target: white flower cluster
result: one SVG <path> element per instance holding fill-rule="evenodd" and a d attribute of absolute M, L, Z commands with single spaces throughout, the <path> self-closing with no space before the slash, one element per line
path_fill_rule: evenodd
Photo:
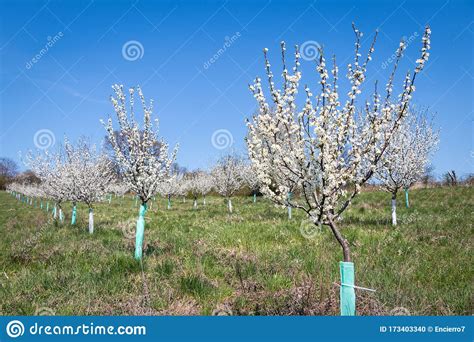
<path fill-rule="evenodd" d="M 10 193 L 14 193 L 17 195 L 22 195 L 28 198 L 45 198 L 46 196 L 41 185 L 42 184 L 36 184 L 20 183 L 15 182 L 8 184 L 6 187 L 6 191 Z"/>
<path fill-rule="evenodd" d="M 88 205 L 89 208 L 92 208 L 93 203 L 103 200 L 105 196 L 108 192 L 109 186 L 113 180 L 112 165 L 111 161 L 103 154 L 97 153 L 95 145 L 90 146 L 84 139 L 80 139 L 76 145 L 72 145 L 66 138 L 65 143 L 65 150 L 66 162 L 65 166 L 67 171 L 64 177 L 67 178 L 67 183 L 69 190 L 69 200 L 73 202 L 82 202 Z"/>
<path fill-rule="evenodd" d="M 59 206 L 63 201 L 84 202 L 91 208 L 94 202 L 101 201 L 107 192 L 108 187 L 113 177 L 111 170 L 111 163 L 103 154 L 97 153 L 95 146 L 90 146 L 85 140 L 80 139 L 74 147 L 66 137 L 64 147 L 53 153 L 49 152 L 34 154 L 31 151 L 27 156 L 26 163 L 35 173 L 41 180 L 41 187 L 45 197 L 50 198 L 56 202 Z"/>
<path fill-rule="evenodd" d="M 226 155 L 219 160 L 212 170 L 211 173 L 213 180 L 214 185 L 214 189 L 222 196 L 228 199 L 232 197 L 242 186 L 244 183 L 243 175 L 245 170 L 245 165 L 243 161 L 240 157 L 233 155 Z"/>
<path fill-rule="evenodd" d="M 140 87 L 136 87 L 144 112 L 144 118 L 143 127 L 140 128 L 134 117 L 134 99 L 135 89 L 129 89 L 130 116 L 127 114 L 126 101 L 126 97 L 122 85 L 114 85 L 115 97 L 110 97 L 117 116 L 120 129 L 119 133 L 123 138 L 125 146 L 121 146 L 118 142 L 114 133 L 113 124 L 111 117 L 105 125 L 109 140 L 115 152 L 116 159 L 123 175 L 124 181 L 132 192 L 136 193 L 144 205 L 158 192 L 159 185 L 169 177 L 171 166 L 176 157 L 177 148 L 175 148 L 171 155 L 168 155 L 168 146 L 163 140 L 159 140 L 158 135 L 158 130 L 154 129 L 151 117 L 153 108 L 153 102 L 147 105 Z M 156 126 L 158 123 L 156 119 Z"/>
<path fill-rule="evenodd" d="M 302 196 L 292 197 L 290 205 L 304 210 L 314 221 L 329 224 L 337 219 L 360 190 L 361 186 L 371 178 L 385 150 L 390 146 L 391 137 L 406 115 L 408 104 L 414 90 L 414 80 L 421 67 L 416 68 L 413 74 L 407 73 L 403 86 L 397 100 L 392 99 L 394 75 L 405 48 L 403 40 L 396 52 L 393 70 L 389 78 L 384 99 L 379 94 L 376 86 L 374 92 L 366 102 L 364 114 L 361 118 L 356 109 L 356 102 L 366 78 L 367 65 L 372 58 L 375 42 L 375 37 L 364 60 L 360 53 L 362 33 L 354 27 L 356 40 L 354 62 L 348 65 L 347 79 L 350 85 L 346 100 L 342 103 L 338 88 L 338 68 L 334 57 L 332 69 L 329 73 L 322 50 L 316 69 L 319 75 L 320 92 L 314 96 L 308 86 L 304 90 L 306 99 L 302 108 L 298 110 L 297 97 L 301 76 L 298 47 L 296 47 L 294 66 L 291 73 L 286 69 L 285 42 L 281 43 L 283 67 L 283 89 L 276 89 L 267 55 L 268 49 L 264 50 L 265 63 L 270 95 L 269 99 L 265 96 L 261 79 L 257 78 L 250 88 L 258 104 L 258 112 L 248 124 L 247 143 L 250 157 L 263 194 L 281 205 L 288 205 L 288 193 L 298 191 Z M 428 58 L 430 31 L 427 27 L 423 39 L 423 47 L 420 65 L 424 64 Z"/>
<path fill-rule="evenodd" d="M 242 177 L 245 182 L 245 184 L 249 187 L 252 192 L 256 192 L 259 188 L 260 187 L 259 180 L 256 174 L 256 171 L 251 163 L 250 165 L 245 165 L 243 170 L 242 173 Z"/>
<path fill-rule="evenodd" d="M 396 131 L 392 138 L 392 142 L 385 152 L 377 169 L 377 178 L 381 183 L 382 188 L 391 193 L 396 195 L 399 189 L 408 189 L 423 176 L 428 165 L 430 157 L 435 150 L 439 141 L 439 133 L 434 130 L 430 122 L 424 112 L 420 112 L 411 107 L 405 120 L 401 124 L 400 129 Z"/>
<path fill-rule="evenodd" d="M 182 195 L 183 193 L 182 180 L 182 175 L 176 174 L 174 174 L 165 180 L 161 181 L 158 185 L 157 189 L 157 193 L 164 197 L 170 198 L 174 196 Z"/>
<path fill-rule="evenodd" d="M 70 191 L 72 187 L 70 183 L 71 179 L 70 173 L 72 169 L 67 165 L 65 151 L 60 148 L 55 152 L 46 151 L 43 153 L 37 153 L 29 152 L 26 157 L 25 163 L 35 174 L 41 181 L 41 187 L 46 198 L 53 200 L 55 204 L 61 208 L 61 203 L 71 200 L 72 195 Z"/>
<path fill-rule="evenodd" d="M 128 185 L 122 182 L 112 182 L 108 187 L 108 192 L 113 194 L 117 196 L 122 196 L 129 192 L 129 188 Z"/>
<path fill-rule="evenodd" d="M 191 194 L 195 200 L 200 195 L 204 196 L 209 193 L 212 189 L 214 185 L 212 176 L 205 172 L 201 171 L 197 171 L 192 173 L 187 174 L 184 180 L 184 185 L 186 192 Z"/>

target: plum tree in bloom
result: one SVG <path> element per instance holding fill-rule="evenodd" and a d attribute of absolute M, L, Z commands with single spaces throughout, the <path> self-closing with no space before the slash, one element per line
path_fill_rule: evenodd
<path fill-rule="evenodd" d="M 195 171 L 197 172 L 192 172 L 187 174 L 183 181 L 183 186 L 186 190 L 185 191 L 186 193 L 190 193 L 193 198 L 193 208 L 196 209 L 198 208 L 198 196 L 200 195 L 200 191 L 199 184 L 198 184 L 200 176 L 200 171 Z"/>
<path fill-rule="evenodd" d="M 182 175 L 174 174 L 172 176 L 164 181 L 160 182 L 159 186 L 158 187 L 158 193 L 167 198 L 167 209 L 170 210 L 171 208 L 171 199 L 172 197 L 180 194 L 180 186 Z"/>
<path fill-rule="evenodd" d="M 213 186 L 212 177 L 205 172 L 201 171 L 195 171 L 186 175 L 185 181 L 187 192 L 191 194 L 193 198 L 193 208 L 198 209 L 198 196 L 201 195 L 203 196 L 203 202 L 204 206 L 206 201 L 205 197 L 207 193 L 209 193 Z"/>
<path fill-rule="evenodd" d="M 35 154 L 30 151 L 26 156 L 25 164 L 32 170 L 41 181 L 42 186 L 42 190 L 47 198 L 51 199 L 54 203 L 53 214 L 54 220 L 59 216 L 60 223 L 64 221 L 64 214 L 62 208 L 62 203 L 68 200 L 71 200 L 71 191 L 72 187 L 71 182 L 71 169 L 66 162 L 66 157 L 63 149 L 59 148 L 56 152 L 45 151 L 44 153 L 39 152 Z"/>
<path fill-rule="evenodd" d="M 89 223 L 88 225 L 89 233 L 92 234 L 94 230 L 93 204 L 102 200 L 107 193 L 109 185 L 113 178 L 112 162 L 103 154 L 97 152 L 94 145 L 90 146 L 85 139 L 80 139 L 75 146 L 66 139 L 64 144 L 65 148 L 65 166 L 69 171 L 65 174 L 69 181 L 69 198 L 73 203 L 72 224 L 76 224 L 76 218 L 77 214 L 76 203 L 81 202 L 87 204 L 89 211 Z"/>
<path fill-rule="evenodd" d="M 228 209 L 229 213 L 232 213 L 233 209 L 232 204 L 232 196 L 241 188 L 244 183 L 242 175 L 245 169 L 245 165 L 242 159 L 235 155 L 226 155 L 219 160 L 211 172 L 214 182 L 214 188 L 219 194 L 227 199 Z"/>
<path fill-rule="evenodd" d="M 10 193 L 16 197 L 16 199 L 26 202 L 27 204 L 37 206 L 39 200 L 41 203 L 41 210 L 42 208 L 42 201 L 41 199 L 45 196 L 42 188 L 41 184 L 25 183 L 20 183 L 15 182 L 6 185 L 6 191 Z"/>
<path fill-rule="evenodd" d="M 245 183 L 250 189 L 252 193 L 253 197 L 253 203 L 256 203 L 256 196 L 259 189 L 259 182 L 252 164 L 248 164 L 250 165 L 245 165 L 245 166 L 242 173 L 242 178 L 244 179 Z"/>
<path fill-rule="evenodd" d="M 151 116 L 153 108 L 153 102 L 147 105 L 141 89 L 137 86 L 137 90 L 144 113 L 143 127 L 140 128 L 134 117 L 134 99 L 135 89 L 129 88 L 130 115 L 127 114 L 126 97 L 122 85 L 113 85 L 115 97 L 110 97 L 118 120 L 121 140 L 120 145 L 114 132 L 113 122 L 111 118 L 104 125 L 108 133 L 108 139 L 115 153 L 116 161 L 124 182 L 128 185 L 131 191 L 137 194 L 141 202 L 137 224 L 135 254 L 136 260 L 141 260 L 145 223 L 145 214 L 148 202 L 157 192 L 159 184 L 169 178 L 170 169 L 176 157 L 177 148 L 169 155 L 167 143 L 158 137 L 158 130 L 154 128 Z M 154 121 L 158 128 L 158 120 Z"/>
<path fill-rule="evenodd" d="M 299 111 L 296 99 L 302 74 L 299 67 L 300 54 L 296 46 L 295 64 L 291 73 L 286 69 L 285 42 L 281 43 L 283 70 L 282 74 L 283 82 L 282 89 L 277 89 L 267 56 L 268 49 L 264 49 L 265 64 L 270 94 L 269 100 L 264 93 L 261 81 L 258 77 L 250 88 L 258 104 L 258 112 L 248 124 L 247 143 L 250 157 L 261 185 L 261 192 L 278 204 L 285 205 L 289 202 L 291 206 L 303 210 L 315 225 L 328 225 L 343 250 L 343 261 L 341 265 L 341 315 L 355 315 L 354 266 L 351 260 L 350 245 L 337 226 L 337 221 L 356 195 L 360 192 L 361 186 L 371 178 L 394 133 L 407 113 L 409 102 L 415 89 L 414 81 L 428 59 L 430 44 L 430 28 L 426 28 L 422 40 L 421 56 L 413 73 L 408 72 L 405 76 L 402 89 L 397 99 L 392 99 L 394 76 L 406 46 L 402 40 L 397 50 L 392 72 L 386 86 L 386 94 L 384 99 L 379 95 L 376 84 L 374 93 L 366 99 L 365 110 L 362 119 L 357 115 L 356 102 L 366 78 L 367 65 L 371 59 L 375 43 L 375 35 L 366 57 L 362 60 L 360 40 L 363 34 L 353 26 L 355 36 L 355 55 L 353 63 L 349 64 L 347 76 L 350 87 L 344 102 L 340 98 L 338 86 L 338 69 L 334 56 L 330 79 L 323 51 L 321 49 L 316 69 L 319 75 L 320 93 L 314 97 L 308 86 L 304 90 L 307 99 Z M 287 198 L 291 189 L 287 183 L 295 184 L 302 195 L 298 198 Z"/>
<path fill-rule="evenodd" d="M 198 177 L 196 181 L 199 192 L 203 197 L 203 205 L 206 205 L 206 196 L 213 188 L 214 187 L 213 178 L 209 173 L 205 172 L 200 172 Z"/>
<path fill-rule="evenodd" d="M 396 203 L 397 194 L 400 189 L 405 189 L 406 202 L 409 207 L 408 191 L 410 187 L 422 178 L 429 164 L 429 160 L 432 154 L 435 150 L 439 141 L 439 136 L 438 132 L 434 130 L 425 112 L 418 111 L 414 108 L 410 108 L 407 116 L 393 136 L 391 144 L 386 150 L 378 166 L 376 175 L 381 184 L 382 188 L 392 194 L 392 224 L 397 226 Z"/>
<path fill-rule="evenodd" d="M 185 203 L 186 201 L 186 196 L 188 195 L 189 191 L 189 189 L 187 181 L 184 176 L 185 175 L 180 175 L 176 178 L 175 193 L 175 194 L 182 197 L 182 202 Z"/>
<path fill-rule="evenodd" d="M 108 191 L 116 196 L 118 196 L 122 197 L 129 191 L 129 187 L 125 183 L 118 181 L 114 181 L 116 182 L 112 182 L 108 187 Z"/>

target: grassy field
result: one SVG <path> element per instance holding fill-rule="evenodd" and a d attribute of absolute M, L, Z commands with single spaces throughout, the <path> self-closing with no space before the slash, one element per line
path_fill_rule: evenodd
<path fill-rule="evenodd" d="M 165 210 L 165 199 L 159 199 L 147 213 L 144 259 L 142 264 L 133 259 L 133 233 L 137 210 L 131 198 L 113 199 L 112 204 L 104 203 L 96 206 L 96 232 L 92 235 L 87 234 L 87 208 L 79 206 L 77 227 L 69 226 L 70 205 L 65 205 L 66 223 L 59 226 L 42 210 L 20 203 L 5 192 L 0 192 L 0 315 L 27 315 L 47 313 L 59 315 L 203 315 L 220 314 L 249 315 L 338 315 L 339 267 L 342 252 L 328 229 L 324 227 L 306 239 L 300 231 L 306 224 L 301 212 L 295 211 L 292 221 L 287 220 L 286 211 L 261 198 L 254 204 L 249 196 L 234 199 L 235 214 L 227 214 L 223 198 L 209 197 L 207 206 L 193 211 L 191 201 L 174 200 L 172 210 Z M 472 250 L 474 199 L 474 189 L 466 187 L 415 190 L 411 192 L 411 209 L 404 208 L 402 195 L 399 199 L 399 227 L 390 226 L 390 195 L 382 192 L 365 192 L 359 196 L 340 224 L 344 233 L 351 242 L 356 271 L 356 285 L 378 290 L 374 292 L 357 291 L 357 309 L 359 315 L 403 314 L 434 315 L 472 314 L 473 255 Z"/>

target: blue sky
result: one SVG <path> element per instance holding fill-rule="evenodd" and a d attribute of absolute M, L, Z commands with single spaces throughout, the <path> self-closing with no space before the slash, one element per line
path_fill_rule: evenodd
<path fill-rule="evenodd" d="M 53 134 L 57 144 L 66 135 L 72 139 L 85 135 L 98 142 L 102 141 L 105 131 L 98 120 L 114 113 L 108 99 L 112 92 L 111 85 L 118 82 L 127 86 L 141 85 L 146 97 L 155 99 L 155 114 L 160 118 L 160 132 L 171 145 L 180 144 L 178 162 L 189 169 L 204 168 L 226 151 L 216 148 L 211 141 L 214 133 L 223 130 L 230 132 L 233 143 L 229 148 L 244 151 L 245 119 L 255 111 L 255 102 L 247 86 L 257 75 L 264 76 L 262 48 L 269 48 L 275 75 L 280 74 L 279 42 L 284 39 L 289 46 L 313 41 L 322 46 L 328 55 L 336 54 L 342 72 L 353 54 L 354 39 L 351 27 L 352 20 L 365 35 L 363 48 L 367 49 L 373 32 L 378 28 L 379 34 L 373 61 L 368 72 L 371 83 L 377 79 L 385 85 L 390 67 L 389 59 L 403 36 L 410 42 L 400 71 L 413 70 L 419 49 L 424 25 L 429 23 L 432 29 L 431 59 L 417 82 L 414 103 L 429 107 L 436 114 L 435 125 L 441 129 L 441 143 L 433 161 L 436 175 L 454 168 L 460 175 L 473 172 L 474 151 L 473 92 L 473 1 L 413 1 L 395 2 L 373 1 L 193 1 L 70 1 L 1 1 L 0 66 L 0 155 L 18 160 L 18 152 L 35 148 L 35 140 L 45 132 Z M 303 61 L 303 81 L 316 90 L 316 76 L 313 62 Z M 138 47 L 138 55 L 133 55 L 133 46 Z"/>

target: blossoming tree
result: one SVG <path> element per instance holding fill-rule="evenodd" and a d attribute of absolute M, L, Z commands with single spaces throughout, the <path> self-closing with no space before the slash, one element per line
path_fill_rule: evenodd
<path fill-rule="evenodd" d="M 209 173 L 205 172 L 201 172 L 197 180 L 197 184 L 199 191 L 203 198 L 203 205 L 206 205 L 206 195 L 213 189 L 214 185 L 212 176 Z"/>
<path fill-rule="evenodd" d="M 109 141 L 115 153 L 117 163 L 124 181 L 139 198 L 141 202 L 137 224 L 136 235 L 135 258 L 141 261 L 145 222 L 145 214 L 148 202 L 157 192 L 159 183 L 167 179 L 169 175 L 171 166 L 176 156 L 177 148 L 169 155 L 168 150 L 168 144 L 158 138 L 158 130 L 154 128 L 151 116 L 153 108 L 153 101 L 148 106 L 141 89 L 137 87 L 138 94 L 144 113 L 143 127 L 140 128 L 134 117 L 134 99 L 135 89 L 129 88 L 130 116 L 127 112 L 126 103 L 126 97 L 122 85 L 114 85 L 115 97 L 110 97 L 117 116 L 122 140 L 119 145 L 113 126 L 113 122 L 111 118 L 104 124 L 107 131 Z M 157 127 L 159 121 L 155 120 Z M 155 152 L 158 147 L 159 153 Z"/>
<path fill-rule="evenodd" d="M 187 174 L 184 180 L 184 186 L 186 190 L 187 193 L 191 194 L 191 195 L 193 199 L 193 208 L 196 209 L 198 208 L 198 197 L 201 193 L 199 183 L 201 175 L 201 171 L 196 171 Z"/>
<path fill-rule="evenodd" d="M 76 145 L 71 144 L 66 138 L 65 143 L 66 167 L 68 170 L 65 177 L 69 178 L 69 199 L 73 202 L 72 225 L 76 223 L 77 212 L 76 203 L 81 202 L 85 203 L 88 207 L 89 211 L 89 220 L 88 225 L 89 233 L 92 234 L 94 230 L 93 204 L 104 199 L 114 175 L 112 168 L 112 162 L 103 154 L 97 153 L 96 146 L 90 146 L 85 139 L 80 139 Z"/>
<path fill-rule="evenodd" d="M 381 183 L 381 187 L 392 195 L 392 224 L 397 226 L 396 202 L 397 194 L 400 189 L 405 189 L 406 204 L 408 208 L 409 200 L 408 192 L 410 187 L 422 178 L 429 163 L 429 159 L 436 148 L 439 140 L 439 134 L 433 128 L 425 113 L 427 112 L 421 112 L 411 107 L 407 116 L 401 124 L 400 129 L 396 131 L 392 138 L 392 142 L 385 152 L 377 169 L 377 177 Z"/>
<path fill-rule="evenodd" d="M 219 160 L 211 173 L 214 180 L 214 188 L 220 195 L 226 198 L 229 212 L 231 214 L 233 210 L 232 203 L 232 196 L 241 188 L 244 183 L 242 175 L 244 171 L 245 165 L 241 158 L 235 155 L 226 155 Z"/>
<path fill-rule="evenodd" d="M 340 97 L 338 86 L 338 68 L 334 57 L 332 71 L 328 71 L 323 51 L 320 52 L 316 69 L 319 75 L 320 93 L 315 96 L 307 86 L 304 90 L 306 99 L 301 109 L 297 109 L 297 95 L 302 74 L 300 70 L 300 54 L 296 46 L 294 66 L 291 73 L 286 66 L 286 43 L 281 43 L 283 70 L 282 75 L 283 81 L 282 90 L 276 87 L 267 54 L 268 49 L 264 49 L 265 65 L 268 80 L 270 97 L 266 98 L 261 79 L 257 78 L 250 88 L 258 104 L 258 112 L 248 124 L 247 143 L 250 157 L 261 185 L 261 192 L 274 202 L 303 210 L 315 225 L 327 225 L 342 248 L 343 260 L 340 264 L 341 278 L 341 315 L 355 315 L 354 265 L 351 261 L 350 245 L 336 223 L 361 188 L 372 176 L 386 149 L 390 146 L 391 138 L 407 113 L 409 102 L 415 89 L 414 84 L 416 78 L 428 59 L 430 44 L 430 28 L 426 28 L 422 40 L 421 56 L 413 73 L 408 72 L 405 76 L 401 91 L 397 98 L 392 98 L 394 77 L 406 45 L 402 40 L 397 50 L 392 72 L 388 80 L 384 99 L 379 95 L 376 84 L 373 94 L 366 98 L 365 110 L 362 119 L 357 115 L 356 102 L 366 78 L 367 66 L 374 50 L 376 34 L 364 60 L 360 50 L 362 33 L 353 26 L 355 37 L 355 60 L 348 65 L 347 79 L 350 85 L 345 102 Z M 287 196 L 291 189 L 288 185 L 290 180 L 302 194 L 297 198 Z"/>
<path fill-rule="evenodd" d="M 158 188 L 158 193 L 162 195 L 163 197 L 167 198 L 167 209 L 170 210 L 172 205 L 171 200 L 172 197 L 180 194 L 181 180 L 181 175 L 173 174 L 172 176 L 165 180 L 159 183 Z"/>
<path fill-rule="evenodd" d="M 53 213 L 54 220 L 58 218 L 60 222 L 64 222 L 64 215 L 61 204 L 68 200 L 71 200 L 71 169 L 66 162 L 66 157 L 63 149 L 59 148 L 56 152 L 45 151 L 44 153 L 37 153 L 29 152 L 26 156 L 25 164 L 32 170 L 41 181 L 42 187 L 42 191 L 46 197 L 50 199 L 54 202 Z"/>
<path fill-rule="evenodd" d="M 250 189 L 252 193 L 253 199 L 253 203 L 256 203 L 256 196 L 259 189 L 259 183 L 258 178 L 254 169 L 252 165 L 250 164 L 251 165 L 246 165 L 243 171 L 242 176 L 245 181 L 246 184 Z"/>
<path fill-rule="evenodd" d="M 128 185 L 120 181 L 113 181 L 108 187 L 108 191 L 116 196 L 121 197 L 123 198 L 125 194 L 129 191 Z"/>

